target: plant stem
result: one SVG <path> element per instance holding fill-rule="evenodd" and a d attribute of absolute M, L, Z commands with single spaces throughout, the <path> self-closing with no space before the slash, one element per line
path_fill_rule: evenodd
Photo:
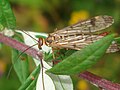
<path fill-rule="evenodd" d="M 43 57 L 43 53 L 38 51 L 39 51 L 33 48 L 29 48 L 30 46 L 24 44 L 16 40 L 9 37 L 3 35 L 0 32 L 0 42 L 3 43 L 11 47 L 14 48 L 20 51 L 23 52 L 23 51 L 26 51 L 24 53 L 28 54 L 29 55 L 35 58 L 38 59 L 38 56 L 37 55 L 39 53 L 40 54 L 39 57 L 42 60 Z M 27 48 L 28 50 L 26 50 Z M 29 48 L 29 49 L 28 48 Z"/>
<path fill-rule="evenodd" d="M 87 71 L 84 72 L 79 74 L 79 77 L 81 77 L 85 79 L 94 85 L 106 90 L 120 90 L 120 84 L 116 83 L 112 83 L 112 82 L 102 78 L 102 77 L 96 75 Z"/>
<path fill-rule="evenodd" d="M 29 48 L 29 46 L 26 45 L 20 42 L 9 37 L 5 36 L 0 33 L 0 42 L 5 44 L 11 47 L 21 51 L 21 52 L 24 51 L 25 51 L 25 53 L 37 59 L 40 58 L 42 60 L 43 59 L 43 55 L 42 52 L 40 52 L 37 50 L 33 48 Z M 98 76 L 87 71 L 84 72 L 79 74 L 79 77 L 81 77 L 87 80 L 93 84 L 95 84 L 97 86 L 103 88 L 101 89 L 112 90 L 120 90 L 120 84 L 114 83 L 112 83 L 112 82 L 102 78 L 103 77 Z M 38 51 L 39 53 L 39 58 L 38 55 Z M 28 48 L 30 49 L 26 50 Z"/>

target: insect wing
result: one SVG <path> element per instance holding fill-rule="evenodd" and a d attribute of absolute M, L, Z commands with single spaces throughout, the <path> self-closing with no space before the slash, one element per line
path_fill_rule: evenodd
<path fill-rule="evenodd" d="M 67 37 L 63 39 L 62 38 L 56 41 L 55 41 L 52 43 L 51 44 L 52 47 L 61 48 L 66 48 L 71 49 L 80 50 L 86 46 L 102 38 L 103 37 L 105 36 L 91 35 L 82 35 L 76 36 L 72 35 L 74 36 Z"/>
<path fill-rule="evenodd" d="M 53 41 L 55 42 L 51 43 L 51 46 L 57 48 L 65 48 L 69 49 L 80 50 L 87 46 L 88 45 L 94 42 L 99 40 L 105 36 L 97 35 L 82 35 L 80 36 L 79 36 L 74 37 L 73 35 L 71 39 L 71 37 L 67 37 L 67 38 L 62 40 L 62 39 L 57 40 L 59 41 Z M 106 53 L 111 53 L 116 52 L 120 50 L 119 45 L 114 41 L 113 41 L 110 46 L 107 50 Z"/>
<path fill-rule="evenodd" d="M 78 34 L 76 33 L 81 34 L 90 34 L 90 33 L 99 31 L 104 29 L 110 26 L 114 23 L 114 19 L 110 16 L 105 15 L 101 16 L 97 16 L 87 20 L 79 22 L 71 26 L 69 26 L 60 30 L 56 31 L 53 33 L 50 34 L 54 36 L 55 34 L 62 35 L 67 36 L 65 35 L 69 35 Z"/>
<path fill-rule="evenodd" d="M 119 51 L 120 51 L 120 45 L 116 43 L 118 42 L 114 41 L 112 43 L 107 50 L 106 53 L 113 53 Z"/>
<path fill-rule="evenodd" d="M 50 42 L 49 46 L 59 48 L 66 48 L 71 49 L 80 50 L 86 46 L 104 37 L 105 36 L 99 35 L 92 34 L 92 33 L 103 30 L 104 29 L 112 25 L 113 22 L 114 24 L 114 19 L 110 16 L 105 15 L 103 16 L 97 16 L 88 20 L 87 20 L 80 22 L 77 23 L 71 26 L 69 26 L 65 28 L 54 32 L 50 34 L 48 38 L 52 38 L 51 43 Z M 108 53 L 111 49 L 109 47 Z M 49 42 L 51 41 L 49 40 L 48 40 Z M 111 47 L 113 50 L 112 46 Z M 118 49 L 114 50 L 115 51 Z"/>

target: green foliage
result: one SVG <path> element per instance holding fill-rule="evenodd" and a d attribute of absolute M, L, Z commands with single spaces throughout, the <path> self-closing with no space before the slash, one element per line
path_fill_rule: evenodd
<path fill-rule="evenodd" d="M 118 44 L 120 44 L 120 37 L 118 37 L 114 39 L 116 40 L 114 41 L 117 41 Z"/>
<path fill-rule="evenodd" d="M 79 73 L 89 68 L 98 62 L 98 61 L 103 55 L 106 51 L 109 46 L 114 39 L 114 35 L 109 35 L 96 42 L 92 44 L 81 50 L 74 53 L 61 62 L 59 63 L 49 70 L 46 72 L 50 72 L 56 74 L 67 74 L 67 75 Z"/>
<path fill-rule="evenodd" d="M 51 52 L 46 53 L 45 51 L 44 56 L 44 58 L 46 62 L 52 61 L 53 59 L 53 54 L 49 53 Z"/>
<path fill-rule="evenodd" d="M 14 75 L 13 74 L 13 78 L 11 78 L 7 79 L 6 76 L 4 76 L 1 78 L 0 79 L 0 90 L 17 90 L 20 85 L 20 83 L 18 81 L 16 76 Z M 15 74 L 15 73 L 14 72 L 14 74 Z"/>
<path fill-rule="evenodd" d="M 59 60 L 57 61 L 61 61 L 69 56 L 73 53 L 77 51 L 75 50 L 71 50 L 61 49 L 57 49 L 59 50 L 55 50 L 54 49 L 53 53 L 48 52 L 49 53 L 44 53 L 44 58 L 46 62 L 47 62 L 54 61 L 52 60 L 56 61 Z M 54 52 L 55 58 L 56 56 L 55 60 L 54 60 L 53 55 Z"/>
<path fill-rule="evenodd" d="M 9 3 L 8 0 L 0 0 L 0 24 L 4 26 L 5 27 L 6 27 L 10 29 L 15 29 L 16 25 L 16 20 L 14 15 L 12 11 Z"/>
<path fill-rule="evenodd" d="M 38 8 L 40 7 L 44 4 L 43 0 L 35 0 L 37 1 L 31 0 L 9 0 L 14 3 L 19 3 L 19 4 L 28 6 L 34 8 Z"/>
<path fill-rule="evenodd" d="M 91 0 L 88 0 L 87 3 L 86 2 L 85 0 L 77 0 L 77 1 L 74 0 L 74 1 L 71 1 L 73 7 L 72 8 L 73 10 L 75 10 L 75 11 L 79 11 L 80 9 L 84 9 L 84 10 L 91 10 L 91 9 L 94 9 L 94 4 L 95 2 L 91 2 Z M 85 5 L 89 3 L 89 5 Z M 80 3 L 82 3 L 81 6 Z M 84 6 L 85 6 L 85 7 Z M 84 8 L 83 7 L 84 7 Z"/>
<path fill-rule="evenodd" d="M 0 30 L 3 30 L 4 28 L 2 24 L 0 24 Z"/>
<path fill-rule="evenodd" d="M 28 63 L 28 59 L 26 54 L 23 54 L 21 55 L 21 52 L 15 49 L 12 49 L 12 61 L 15 71 L 21 83 L 24 83 L 26 80 L 29 74 L 29 63 Z M 22 41 L 21 39 L 15 36 L 16 39 L 20 41 Z M 21 55 L 21 56 L 20 55 Z"/>
<path fill-rule="evenodd" d="M 37 35 L 34 37 L 38 38 L 42 38 L 46 39 L 46 37 L 41 35 Z"/>
<path fill-rule="evenodd" d="M 40 66 L 41 65 L 37 66 L 35 70 L 31 73 L 24 83 L 20 86 L 19 90 L 33 90 L 33 88 L 35 88 L 38 75 L 40 71 Z M 34 79 L 35 80 L 32 80 L 32 76 Z"/>

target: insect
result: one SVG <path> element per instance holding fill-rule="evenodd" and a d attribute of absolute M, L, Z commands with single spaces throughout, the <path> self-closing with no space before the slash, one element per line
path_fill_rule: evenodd
<path fill-rule="evenodd" d="M 102 38 L 107 35 L 101 35 L 103 34 L 99 35 L 94 33 L 97 32 L 109 27 L 110 26 L 114 23 L 114 19 L 110 16 L 104 15 L 102 16 L 97 16 L 87 20 L 79 22 L 71 26 L 69 26 L 60 30 L 58 30 L 54 32 L 49 34 L 47 38 L 44 40 L 41 37 L 39 40 L 39 46 L 40 48 L 43 44 L 44 41 L 45 43 L 46 45 L 54 48 L 64 48 L 71 49 L 80 50 L 86 46 Z M 113 42 L 112 44 L 107 51 L 107 53 L 114 52 L 118 51 L 119 49 L 116 43 L 117 42 Z"/>

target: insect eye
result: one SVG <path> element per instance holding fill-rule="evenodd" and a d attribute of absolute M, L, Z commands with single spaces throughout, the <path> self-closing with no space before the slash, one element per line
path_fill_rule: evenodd
<path fill-rule="evenodd" d="M 43 38 L 39 38 L 38 44 L 38 48 L 41 49 L 41 47 L 43 44 Z"/>

